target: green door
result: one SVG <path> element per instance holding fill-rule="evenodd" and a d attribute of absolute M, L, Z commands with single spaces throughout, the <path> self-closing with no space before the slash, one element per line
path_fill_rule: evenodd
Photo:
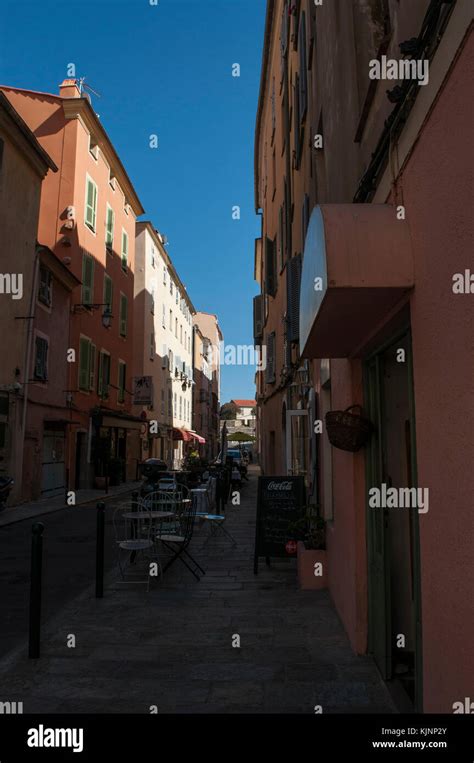
<path fill-rule="evenodd" d="M 403 508 L 369 507 L 369 489 L 385 487 L 390 488 L 417 487 L 415 423 L 411 339 L 410 331 L 406 328 L 366 359 L 364 366 L 365 409 L 375 429 L 366 452 L 367 528 L 369 616 L 369 650 L 373 655 L 383 678 L 400 680 L 416 711 L 421 712 L 421 617 L 420 594 L 419 518 L 417 508 Z"/>
<path fill-rule="evenodd" d="M 383 678 L 388 679 L 391 675 L 391 654 L 390 589 L 389 572 L 390 568 L 389 549 L 387 538 L 387 509 L 374 510 L 368 508 L 367 522 L 368 542 L 369 622 L 369 651 L 373 654 Z M 367 362 L 365 370 L 366 392 L 366 411 L 375 428 L 366 456 L 366 478 L 367 494 L 371 487 L 380 485 L 384 480 L 383 430 L 382 423 L 381 368 L 380 356 L 377 355 Z"/>

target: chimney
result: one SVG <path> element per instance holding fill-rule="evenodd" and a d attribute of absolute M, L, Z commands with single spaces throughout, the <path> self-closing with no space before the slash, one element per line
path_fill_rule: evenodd
<path fill-rule="evenodd" d="M 80 98 L 81 96 L 78 85 L 76 79 L 64 79 L 59 88 L 59 93 L 61 97 L 66 98 Z"/>

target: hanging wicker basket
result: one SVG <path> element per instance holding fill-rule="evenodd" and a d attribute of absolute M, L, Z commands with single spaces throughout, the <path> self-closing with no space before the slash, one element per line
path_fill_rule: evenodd
<path fill-rule="evenodd" d="M 342 411 L 331 411 L 326 414 L 325 418 L 328 437 L 330 442 L 333 446 L 346 451 L 356 452 L 367 443 L 373 430 L 373 426 L 369 419 L 362 415 L 362 409 L 360 405 L 353 405 Z M 359 409 L 360 413 L 350 413 L 354 409 Z"/>

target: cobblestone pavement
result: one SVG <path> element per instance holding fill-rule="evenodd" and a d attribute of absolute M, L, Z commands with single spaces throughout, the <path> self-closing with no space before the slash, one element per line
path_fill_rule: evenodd
<path fill-rule="evenodd" d="M 371 658 L 354 655 L 327 592 L 298 591 L 293 560 L 274 562 L 269 569 L 263 564 L 257 577 L 253 573 L 253 552 L 257 474 L 255 466 L 250 470 L 250 481 L 243 486 L 241 507 L 228 507 L 226 525 L 239 544 L 233 549 L 226 540 L 213 538 L 203 547 L 208 531 L 204 526 L 197 529 L 191 550 L 207 572 L 198 583 L 180 562 L 176 562 L 147 594 L 145 586 L 118 584 L 116 574 L 107 580 L 104 600 L 96 600 L 90 588 L 68 605 L 44 627 L 41 659 L 28 661 L 24 645 L 0 662 L 0 701 L 22 701 L 25 713 L 81 712 L 102 713 L 149 713 L 154 705 L 160 713 L 314 713 L 315 705 L 321 705 L 324 713 L 367 712 L 394 712 L 394 706 Z M 70 635 L 75 636 L 75 648 L 66 646 Z M 238 634 L 241 647 L 232 646 Z"/>

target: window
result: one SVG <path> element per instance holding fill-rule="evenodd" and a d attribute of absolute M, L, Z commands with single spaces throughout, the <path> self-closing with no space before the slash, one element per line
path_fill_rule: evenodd
<path fill-rule="evenodd" d="M 183 341 L 183 328 L 181 323 L 180 325 L 180 342 L 182 345 Z"/>
<path fill-rule="evenodd" d="M 173 411 L 177 416 L 177 394 L 175 391 L 174 396 L 174 400 Z"/>
<path fill-rule="evenodd" d="M 38 300 L 45 305 L 49 307 L 52 303 L 52 275 L 50 271 L 46 268 L 44 266 L 40 266 L 40 274 L 38 296 Z"/>
<path fill-rule="evenodd" d="M 150 351 L 149 358 L 152 362 L 153 361 L 155 356 L 155 334 L 153 330 L 150 335 Z"/>
<path fill-rule="evenodd" d="M 178 320 L 179 319 L 175 318 L 175 337 L 178 338 Z"/>
<path fill-rule="evenodd" d="M 79 374 L 78 385 L 80 390 L 87 392 L 94 389 L 95 383 L 96 353 L 96 347 L 88 338 L 81 336 L 80 338 L 79 351 Z"/>
<path fill-rule="evenodd" d="M 168 353 L 169 369 L 172 373 L 173 369 L 173 362 L 174 358 L 172 350 L 170 349 Z"/>
<path fill-rule="evenodd" d="M 91 178 L 87 175 L 86 182 L 85 218 L 85 223 L 95 234 L 96 230 L 97 204 L 97 186 Z"/>
<path fill-rule="evenodd" d="M 85 305 L 89 305 L 93 303 L 93 293 L 94 271 L 94 260 L 90 255 L 83 253 L 82 283 L 82 303 Z"/>
<path fill-rule="evenodd" d="M 122 268 L 125 272 L 127 270 L 128 260 L 128 248 L 129 240 L 128 233 L 122 228 L 122 247 L 121 254 L 122 264 Z"/>
<path fill-rule="evenodd" d="M 272 155 L 272 186 L 273 190 L 272 195 L 272 201 L 275 197 L 276 193 L 277 180 L 275 179 L 277 178 L 276 171 L 276 152 L 274 148 Z"/>
<path fill-rule="evenodd" d="M 299 106 L 301 123 L 304 123 L 307 110 L 307 52 L 306 29 L 306 15 L 304 11 L 301 16 L 299 35 Z"/>
<path fill-rule="evenodd" d="M 99 358 L 98 388 L 98 395 L 103 399 L 107 399 L 109 395 L 110 373 L 110 356 L 105 350 L 101 350 Z"/>
<path fill-rule="evenodd" d="M 168 390 L 168 416 L 172 417 L 172 394 L 171 390 Z"/>
<path fill-rule="evenodd" d="M 152 284 L 150 288 L 150 310 L 153 315 L 155 311 L 155 284 Z"/>
<path fill-rule="evenodd" d="M 113 296 L 113 283 L 111 277 L 104 273 L 104 279 L 103 298 L 104 308 L 110 312 L 112 312 Z"/>
<path fill-rule="evenodd" d="M 120 295 L 120 309 L 119 330 L 120 336 L 125 337 L 127 336 L 127 322 L 128 302 L 127 298 L 122 292 Z"/>
<path fill-rule="evenodd" d="M 170 294 L 173 295 L 173 291 L 174 285 L 171 279 L 170 280 Z"/>
<path fill-rule="evenodd" d="M 169 330 L 172 331 L 173 325 L 173 314 L 171 309 L 170 308 L 169 315 Z"/>
<path fill-rule="evenodd" d="M 265 284 L 266 292 L 271 296 L 275 296 L 277 288 L 276 281 L 276 250 L 275 241 L 266 236 L 265 263 Z"/>
<path fill-rule="evenodd" d="M 108 203 L 107 205 L 106 220 L 106 247 L 111 250 L 113 246 L 114 230 L 114 223 L 115 215 L 113 210 Z"/>
<path fill-rule="evenodd" d="M 178 305 L 179 301 L 179 293 L 177 289 L 176 290 L 176 305 Z"/>
<path fill-rule="evenodd" d="M 126 363 L 120 360 L 119 359 L 118 368 L 118 403 L 125 403 L 126 379 Z"/>
<path fill-rule="evenodd" d="M 151 246 L 151 264 L 154 269 L 155 267 L 155 252 L 153 244 Z"/>
<path fill-rule="evenodd" d="M 97 142 L 95 138 L 91 135 L 89 137 L 89 151 L 92 156 L 96 162 L 98 159 L 99 151 L 99 147 Z"/>
<path fill-rule="evenodd" d="M 183 418 L 182 403 L 182 397 L 180 394 L 179 401 L 179 418 L 181 419 Z"/>
<path fill-rule="evenodd" d="M 167 281 L 167 270 L 165 266 L 163 268 L 163 284 L 166 285 Z"/>
<path fill-rule="evenodd" d="M 278 259 L 279 263 L 280 271 L 282 271 L 285 263 L 285 254 L 284 225 L 284 210 L 282 205 L 279 210 L 279 219 L 278 242 Z"/>
<path fill-rule="evenodd" d="M 166 308 L 164 303 L 162 306 L 162 324 L 163 328 L 166 328 Z"/>
<path fill-rule="evenodd" d="M 267 335 L 267 354 L 265 374 L 265 380 L 267 384 L 275 383 L 276 376 L 275 349 L 276 342 L 275 341 L 276 336 L 274 331 Z"/>
<path fill-rule="evenodd" d="M 276 103 L 275 82 L 275 78 L 273 77 L 272 87 L 271 104 L 272 128 L 271 141 L 272 146 L 276 129 Z"/>
<path fill-rule="evenodd" d="M 35 379 L 41 381 L 47 381 L 47 371 L 48 349 L 48 339 L 36 335 L 35 346 L 35 353 L 34 376 Z"/>

